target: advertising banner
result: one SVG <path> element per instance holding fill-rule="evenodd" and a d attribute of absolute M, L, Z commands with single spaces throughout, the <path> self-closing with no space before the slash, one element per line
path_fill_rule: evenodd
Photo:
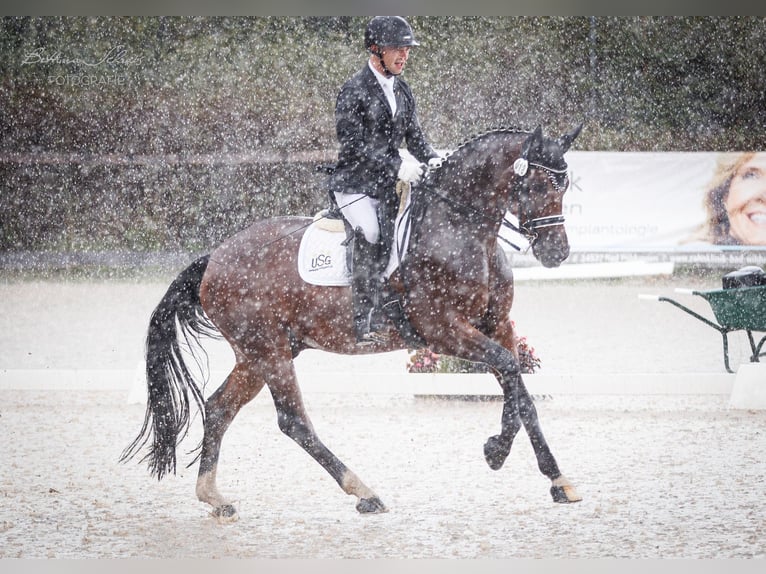
<path fill-rule="evenodd" d="M 640 255 L 644 259 L 648 256 L 658 260 L 714 262 L 718 260 L 766 264 L 766 153 L 672 152 L 571 152 L 565 154 L 569 167 L 570 187 L 565 196 L 564 213 L 573 262 L 588 262 L 624 260 Z M 524 240 L 514 234 L 502 232 L 516 244 L 525 244 Z"/>

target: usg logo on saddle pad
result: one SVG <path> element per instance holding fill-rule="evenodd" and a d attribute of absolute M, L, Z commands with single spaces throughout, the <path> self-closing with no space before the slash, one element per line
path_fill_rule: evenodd
<path fill-rule="evenodd" d="M 307 272 L 314 272 L 329 268 L 333 265 L 332 255 L 328 253 L 320 253 L 310 259 L 310 266 Z"/>

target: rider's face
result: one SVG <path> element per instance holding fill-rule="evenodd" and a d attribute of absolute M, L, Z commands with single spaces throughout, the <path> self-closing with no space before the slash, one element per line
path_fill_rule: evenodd
<path fill-rule="evenodd" d="M 746 245 L 766 245 L 766 153 L 757 153 L 737 170 L 731 183 L 725 205 L 729 218 L 731 234 Z"/>
<path fill-rule="evenodd" d="M 394 75 L 398 75 L 402 73 L 408 59 L 411 47 L 402 47 L 386 46 L 381 48 L 383 61 L 387 69 Z"/>

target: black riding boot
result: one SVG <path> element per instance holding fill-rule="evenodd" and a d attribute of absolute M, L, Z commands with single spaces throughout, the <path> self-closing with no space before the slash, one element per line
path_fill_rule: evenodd
<path fill-rule="evenodd" d="M 376 307 L 378 302 L 381 282 L 379 257 L 381 247 L 377 244 L 371 244 L 367 242 L 361 230 L 357 229 L 354 234 L 352 257 L 352 288 L 354 329 L 358 344 L 371 344 L 385 339 L 375 332 L 383 327 L 379 311 Z"/>

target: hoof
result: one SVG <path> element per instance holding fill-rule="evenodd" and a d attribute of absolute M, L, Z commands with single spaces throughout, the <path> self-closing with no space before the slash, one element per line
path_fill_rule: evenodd
<path fill-rule="evenodd" d="M 226 523 L 233 522 L 237 521 L 239 517 L 237 512 L 234 506 L 230 504 L 226 504 L 215 508 L 212 513 L 212 516 L 216 518 L 219 523 Z"/>
<path fill-rule="evenodd" d="M 511 443 L 505 444 L 504 443 L 499 435 L 495 435 L 488 439 L 484 446 L 484 454 L 486 462 L 492 470 L 499 470 L 503 465 L 510 452 L 511 447 Z"/>
<path fill-rule="evenodd" d="M 378 497 L 372 498 L 361 498 L 356 506 L 357 511 L 362 514 L 375 514 L 388 512 L 388 510 Z"/>
<path fill-rule="evenodd" d="M 559 503 L 572 503 L 581 501 L 582 497 L 577 492 L 573 486 L 569 485 L 564 485 L 562 486 L 552 486 L 550 490 L 554 502 Z"/>

